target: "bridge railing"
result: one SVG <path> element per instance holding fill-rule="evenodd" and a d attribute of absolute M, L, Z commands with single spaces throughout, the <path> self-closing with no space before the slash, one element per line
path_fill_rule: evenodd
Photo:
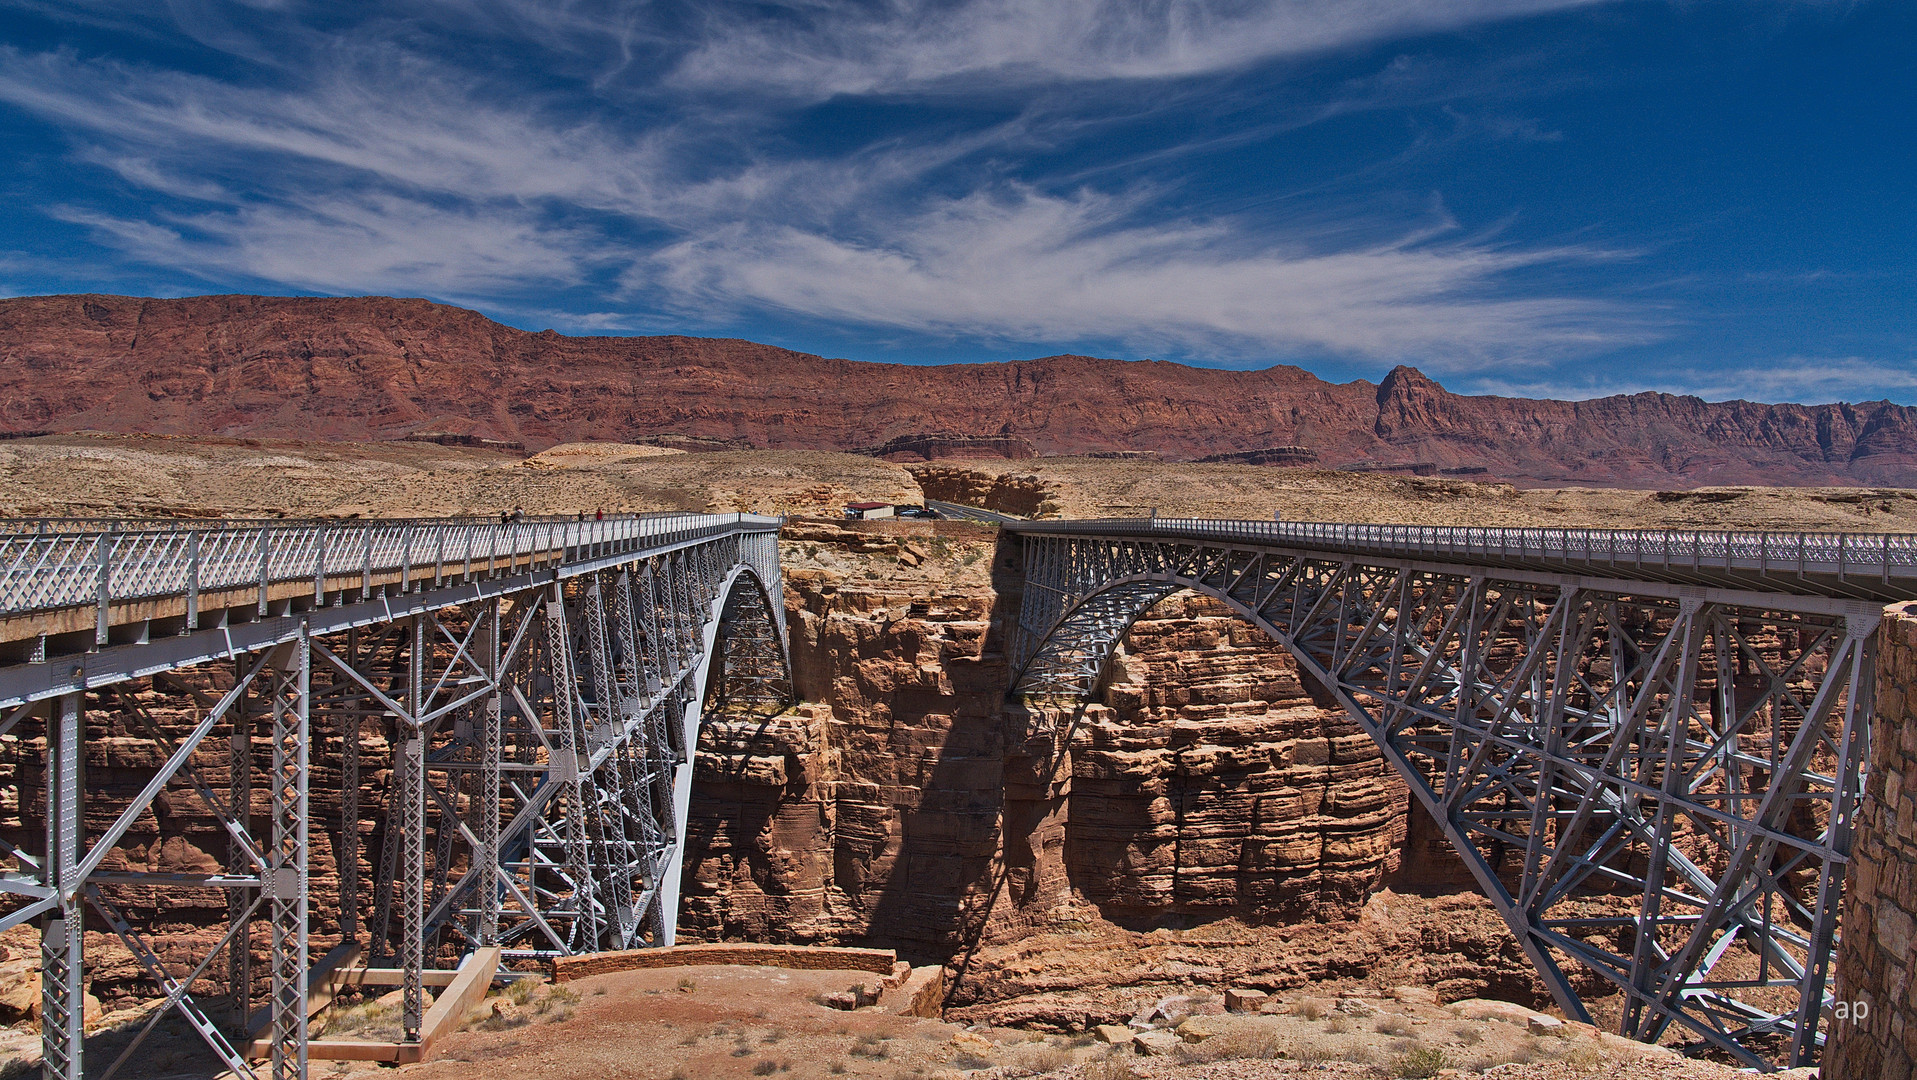
<path fill-rule="evenodd" d="M 409 581 L 503 561 L 556 561 L 576 550 L 618 551 L 659 545 L 744 527 L 752 531 L 776 531 L 782 519 L 753 514 L 679 514 L 617 515 L 600 520 L 549 518 L 504 522 L 484 518 L 359 521 L 223 521 L 192 524 L 171 520 L 43 519 L 0 523 L 0 616 L 97 604 L 103 611 L 115 602 L 207 593 L 258 586 L 263 600 L 270 586 L 309 581 L 321 593 L 356 575 L 363 583 L 397 574 Z"/>
<path fill-rule="evenodd" d="M 1400 557 L 1441 556 L 1477 561 L 1496 560 L 1513 563 L 1584 564 L 1675 570 L 1724 571 L 1836 578 L 1917 579 L 1917 536 L 1906 534 L 1862 534 L 1806 532 L 1574 529 L 1222 520 L 1191 518 L 1148 518 L 1018 522 L 1004 526 L 1012 531 L 1234 539 L 1364 554 L 1387 554 Z"/>

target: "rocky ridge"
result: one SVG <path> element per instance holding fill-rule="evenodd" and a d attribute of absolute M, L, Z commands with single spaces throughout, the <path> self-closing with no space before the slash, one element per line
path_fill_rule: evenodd
<path fill-rule="evenodd" d="M 1414 463 L 1522 482 L 1661 487 L 1733 483 L 1910 485 L 1917 476 L 1917 409 L 1890 404 L 1774 405 L 1647 393 L 1577 402 L 1457 396 L 1411 367 L 1396 368 L 1380 382 L 1328 383 L 1295 366 L 1236 371 L 1070 356 L 997 364 L 912 366 L 829 359 L 736 339 L 575 337 L 513 330 L 473 312 L 416 299 L 219 296 L 161 300 L 106 295 L 0 299 L 0 431 L 37 432 L 85 429 L 351 440 L 454 436 L 539 447 L 588 438 L 640 441 L 696 434 L 714 447 L 845 450 L 983 434 L 1020 454 L 1155 451 L 1177 460 L 1295 445 L 1334 465 Z"/>

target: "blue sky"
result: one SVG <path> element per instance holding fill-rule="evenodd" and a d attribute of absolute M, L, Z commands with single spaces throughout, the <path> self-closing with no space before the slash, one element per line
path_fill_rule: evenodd
<path fill-rule="evenodd" d="M 914 362 L 1019 359 L 1065 351 L 1244 368 L 1292 362 L 1339 381 L 1411 363 L 1460 391 L 1582 397 L 1650 389 L 1762 400 L 1917 400 L 1917 11 L 1909 0 L 1601 3 L 1584 0 L 795 0 L 755 3 L 588 0 L 390 0 L 375 4 L 281 0 L 0 0 L 0 292 L 389 294 L 451 301 L 527 329 L 738 336 L 830 355 Z"/>

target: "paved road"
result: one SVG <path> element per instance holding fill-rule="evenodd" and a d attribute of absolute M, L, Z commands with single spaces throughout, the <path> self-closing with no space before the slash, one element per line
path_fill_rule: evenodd
<path fill-rule="evenodd" d="M 927 500 L 926 506 L 938 513 L 941 518 L 976 521 L 987 524 L 1001 524 L 1020 521 L 1024 519 L 969 506 L 931 500 Z"/>

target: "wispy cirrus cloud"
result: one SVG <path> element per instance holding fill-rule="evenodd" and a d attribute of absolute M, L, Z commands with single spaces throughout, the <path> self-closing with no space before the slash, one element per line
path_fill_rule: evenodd
<path fill-rule="evenodd" d="M 760 303 L 815 317 L 948 335 L 977 334 L 1026 341 L 1118 340 L 1149 349 L 1171 345 L 1226 359 L 1265 356 L 1272 347 L 1387 356 L 1420 354 L 1441 364 L 1463 365 L 1524 350 L 1536 361 L 1652 329 L 1639 317 L 1602 302 L 1558 297 L 1514 298 L 1497 295 L 1506 275 L 1545 263 L 1612 258 L 1595 249 L 1514 250 L 1411 233 L 1359 247 L 1315 248 L 1307 234 L 1249 244 L 1226 222 L 1140 221 L 1128 201 L 1085 191 L 1062 197 L 1015 189 L 1002 197 L 976 194 L 929 209 L 872 242 L 857 242 L 783 226 L 737 226 L 668 247 L 652 259 L 673 295 L 695 304 Z"/>
<path fill-rule="evenodd" d="M 1231 70 L 1276 57 L 1303 55 L 1411 34 L 1589 5 L 1599 0 L 1368 0 L 1358 3 L 1287 0 L 1261 4 L 1233 0 L 974 0 L 962 3 L 912 0 L 884 3 L 826 0 L 775 5 L 779 17 L 743 19 L 721 7 L 706 25 L 698 45 L 676 66 L 672 78 L 685 85 L 761 91 L 772 87 L 801 97 L 926 91 L 944 84 L 987 79 L 1017 84 L 1180 78 Z"/>
<path fill-rule="evenodd" d="M 1208 110 L 1243 109 L 1247 88 L 1209 85 L 1262 64 L 1591 6 L 1599 0 L 1290 0 L 1256 4 L 1233 0 L 798 0 L 769 4 L 499 0 L 395 0 L 374 16 L 344 16 L 301 3 L 180 2 L 170 27 L 132 0 L 56 5 L 0 0 L 6 6 L 219 53 L 221 63 L 174 63 L 169 54 L 0 47 L 0 101 L 58 131 L 68 160 L 112 178 L 115 199 L 67 191 L 40 208 L 126 259 L 200 279 L 322 291 L 422 293 L 496 310 L 538 311 L 571 328 L 720 328 L 785 315 L 846 327 L 959 339 L 1172 350 L 1231 364 L 1324 353 L 1520 379 L 1555 360 L 1656 337 L 1669 315 L 1575 286 L 1563 270 L 1625 259 L 1616 244 L 1516 240 L 1454 225 L 1430 190 L 1364 199 L 1301 180 L 1222 207 L 1193 197 L 1187 163 L 1243 137 L 1229 124 L 1210 129 Z M 1263 128 L 1288 131 L 1408 101 L 1451 109 L 1452 120 L 1510 142 L 1551 143 L 1565 136 L 1518 110 L 1479 105 L 1497 79 L 1387 56 Z M 579 313 L 569 325 L 546 292 L 572 289 Z"/>
<path fill-rule="evenodd" d="M 1695 364 L 1662 367 L 1651 375 L 1534 378 L 1493 376 L 1472 381 L 1470 392 L 1577 400 L 1650 391 L 1694 396 L 1713 401 L 1740 400 L 1813 404 L 1883 398 L 1899 401 L 1917 400 L 1917 356 L 1897 361 L 1860 356 L 1821 357 L 1790 355 L 1728 371 L 1720 367 Z"/>

